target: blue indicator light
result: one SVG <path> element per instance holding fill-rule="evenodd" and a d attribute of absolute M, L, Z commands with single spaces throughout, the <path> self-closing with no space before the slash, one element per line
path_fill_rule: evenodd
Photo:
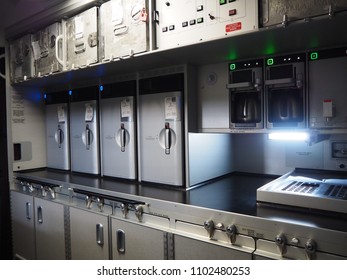
<path fill-rule="evenodd" d="M 103 85 L 100 85 L 99 90 L 101 91 L 105 90 L 104 89 Z"/>
<path fill-rule="evenodd" d="M 71 96 L 72 94 L 72 90 L 69 90 L 68 94 Z"/>
<path fill-rule="evenodd" d="M 44 94 L 44 99 L 48 98 L 47 97 L 47 94 Z"/>

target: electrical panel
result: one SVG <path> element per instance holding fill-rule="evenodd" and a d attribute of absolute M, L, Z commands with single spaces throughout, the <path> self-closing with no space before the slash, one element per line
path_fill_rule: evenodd
<path fill-rule="evenodd" d="M 258 1 L 254 0 L 225 0 L 213 1 L 209 0 L 177 1 L 169 1 L 157 0 L 154 13 L 154 17 L 156 32 L 156 47 L 159 49 L 166 49 L 184 45 L 194 44 L 199 42 L 222 38 L 228 36 L 232 36 L 247 32 L 258 30 Z"/>

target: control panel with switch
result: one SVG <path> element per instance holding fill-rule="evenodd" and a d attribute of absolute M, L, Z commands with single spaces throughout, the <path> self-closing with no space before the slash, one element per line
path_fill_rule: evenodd
<path fill-rule="evenodd" d="M 205 0 L 186 1 L 183 11 L 181 3 L 174 1 L 166 1 L 156 0 L 155 6 L 154 17 L 156 32 L 156 47 L 159 49 L 167 49 L 185 45 L 195 44 L 201 41 L 205 41 L 217 39 L 227 36 L 233 36 L 248 32 L 255 31 L 258 29 L 258 1 L 254 0 L 221 0 L 217 1 Z"/>

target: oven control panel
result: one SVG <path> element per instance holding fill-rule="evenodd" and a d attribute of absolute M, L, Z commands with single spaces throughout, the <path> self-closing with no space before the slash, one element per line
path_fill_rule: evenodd
<path fill-rule="evenodd" d="M 182 8 L 182 3 L 177 3 L 180 1 L 170 1 L 156 0 L 155 6 L 154 17 L 156 32 L 156 44 L 158 49 L 166 49 L 184 45 L 194 44 L 203 41 L 221 38 L 228 36 L 232 36 L 252 31 L 258 30 L 258 1 L 254 0 L 218 0 L 220 1 L 205 0 L 185 1 L 183 11 Z"/>

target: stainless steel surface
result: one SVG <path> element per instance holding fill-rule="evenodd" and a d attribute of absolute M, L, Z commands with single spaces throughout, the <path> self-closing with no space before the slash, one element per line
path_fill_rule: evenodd
<path fill-rule="evenodd" d="M 272 207 L 269 209 L 256 204 L 256 189 L 261 185 L 274 179 L 273 177 L 256 176 L 248 174 L 235 174 L 207 184 L 192 190 L 183 192 L 175 187 L 169 188 L 160 188 L 141 184 L 130 190 L 125 188 L 124 182 L 87 175 L 69 174 L 63 184 L 65 188 L 74 189 L 70 193 L 74 198 L 71 203 L 82 210 L 122 219 L 124 218 L 121 208 L 128 201 L 142 206 L 142 220 L 139 221 L 134 208 L 130 207 L 126 218 L 128 222 L 145 225 L 193 240 L 199 244 L 204 244 L 201 248 L 209 248 L 212 244 L 218 248 L 224 247 L 229 254 L 220 257 L 225 258 L 242 258 L 251 256 L 254 251 L 254 258 L 307 259 L 307 249 L 304 248 L 306 243 L 308 248 L 313 244 L 312 239 L 317 246 L 316 254 L 308 254 L 312 259 L 340 259 L 346 257 L 343 247 L 346 241 L 347 231 L 346 220 L 340 216 L 326 216 L 308 212 L 298 213 L 292 210 L 286 211 Z M 114 209 L 104 208 L 104 213 L 96 206 L 88 211 L 85 206 L 84 199 L 77 199 L 77 195 L 86 198 L 82 193 L 89 193 L 106 198 L 105 204 L 110 205 Z M 29 178 L 40 178 L 44 181 L 53 182 L 62 177 L 56 171 L 44 170 L 39 170 L 28 172 L 21 172 L 20 175 Z M 275 243 L 276 237 L 281 234 L 286 241 L 282 256 Z M 212 240 L 204 227 L 204 222 L 209 220 L 213 221 L 214 227 Z M 180 258 L 188 252 L 181 253 L 182 247 L 176 247 L 180 252 L 175 257 Z M 71 221 L 71 223 L 78 223 L 72 227 L 78 226 L 80 219 Z M 259 244 L 255 250 L 254 241 Z M 95 223 L 92 231 L 95 235 Z M 206 258 L 205 252 L 200 253 Z M 107 188 L 103 188 L 107 181 Z M 229 235 L 232 231 L 236 235 Z M 129 187 L 134 183 L 129 182 Z"/>
<path fill-rule="evenodd" d="M 46 139 L 47 167 L 68 170 L 70 169 L 70 128 L 69 121 L 70 123 L 68 105 L 67 103 L 61 103 L 59 104 L 47 104 L 45 109 L 46 115 Z"/>
<path fill-rule="evenodd" d="M 36 70 L 36 76 L 40 77 L 54 73 L 62 70 L 63 65 L 61 65 L 56 57 L 56 53 L 62 53 L 63 49 L 61 44 L 55 40 L 62 35 L 62 26 L 60 22 L 56 22 L 40 30 L 32 35 L 32 45 L 35 62 Z"/>
<path fill-rule="evenodd" d="M 184 185 L 184 162 L 183 158 L 184 142 L 184 127 L 183 110 L 184 106 L 183 93 L 178 91 L 174 92 L 169 92 L 140 95 L 139 106 L 139 119 L 140 167 L 141 181 L 153 182 L 171 185 L 180 186 Z M 170 146 L 168 143 L 170 140 Z"/>
<path fill-rule="evenodd" d="M 136 134 L 136 109 L 135 96 L 134 98 L 136 88 L 130 86 L 130 89 L 117 89 L 117 85 L 115 85 L 115 89 L 110 88 L 108 92 L 108 85 L 105 85 L 101 95 L 100 107 L 101 119 L 101 137 L 102 175 L 128 179 L 137 179 L 137 152 L 136 145 L 137 141 Z M 107 98 L 108 94 L 112 96 Z M 119 97 L 111 97 L 115 95 Z"/>
<path fill-rule="evenodd" d="M 118 0 L 112 0 L 105 3 L 100 6 L 100 37 L 101 59 L 108 61 L 121 58 L 133 57 L 136 54 L 148 51 L 149 47 L 149 14 L 148 1 L 142 0 L 141 1 L 137 0 L 126 1 Z"/>
<path fill-rule="evenodd" d="M 229 90 L 230 110 L 230 128 L 235 129 L 260 128 L 264 128 L 264 99 L 263 76 L 263 59 L 248 61 L 232 61 L 229 65 L 229 83 L 226 85 Z"/>
<path fill-rule="evenodd" d="M 99 114 L 98 101 L 92 97 L 97 96 L 97 92 L 96 88 L 87 88 L 77 89 L 72 92 L 72 96 L 78 99 L 70 104 L 70 128 L 71 156 L 71 171 L 94 174 L 100 174 L 99 143 Z"/>
<path fill-rule="evenodd" d="M 35 73 L 34 56 L 31 44 L 31 35 L 27 34 L 11 42 L 10 43 L 10 71 L 11 71 L 9 76 L 12 83 L 24 81 L 35 77 Z"/>
<path fill-rule="evenodd" d="M 260 4 L 262 8 L 262 25 L 264 26 L 281 25 L 285 26 L 291 22 L 299 20 L 304 20 L 308 21 L 310 18 L 325 15 L 333 16 L 337 12 L 347 9 L 347 1 L 343 0 L 320 0 L 318 1 L 314 0 L 303 1 L 297 0 L 293 1 L 281 0 L 262 0 Z"/>
<path fill-rule="evenodd" d="M 93 7 L 63 22 L 66 26 L 65 27 L 66 32 L 65 36 L 67 36 L 61 40 L 65 40 L 65 44 L 67 56 L 66 61 L 66 69 L 70 70 L 82 67 L 85 67 L 98 62 L 98 16 L 98 7 Z M 64 61 L 64 58 L 60 58 L 60 59 Z"/>

